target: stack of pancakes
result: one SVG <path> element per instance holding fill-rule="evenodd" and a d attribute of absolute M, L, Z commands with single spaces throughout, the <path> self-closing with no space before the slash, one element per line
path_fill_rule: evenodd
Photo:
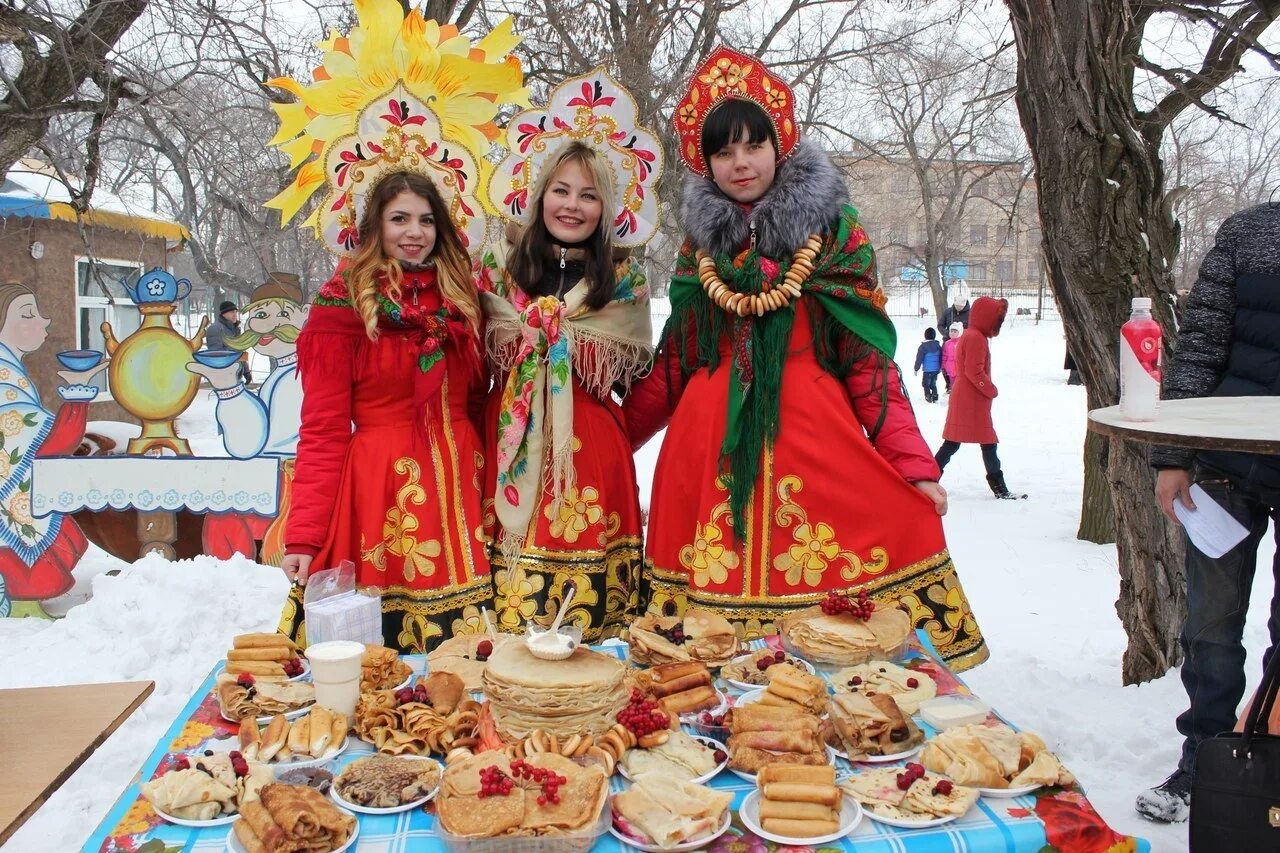
<path fill-rule="evenodd" d="M 522 643 L 509 643 L 494 651 L 482 675 L 483 689 L 499 732 L 507 738 L 523 739 L 537 728 L 561 738 L 587 733 L 599 737 L 615 724 L 617 712 L 626 704 L 628 693 L 624 680 L 625 667 L 616 657 L 580 647 L 566 660 L 552 661 L 535 658 Z"/>

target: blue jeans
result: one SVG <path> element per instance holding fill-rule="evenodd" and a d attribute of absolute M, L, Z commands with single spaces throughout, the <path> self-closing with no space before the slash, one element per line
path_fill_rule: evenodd
<path fill-rule="evenodd" d="M 1177 719 L 1177 729 L 1185 737 L 1179 768 L 1193 774 L 1196 749 L 1203 740 L 1232 729 L 1236 722 L 1236 712 L 1246 687 L 1246 654 L 1242 640 L 1256 566 L 1258 545 L 1266 532 L 1269 517 L 1276 520 L 1280 494 L 1251 489 L 1228 479 L 1212 479 L 1212 473 L 1199 471 L 1196 478 L 1200 487 L 1250 531 L 1245 539 L 1217 560 L 1208 557 L 1186 541 L 1187 616 L 1180 641 L 1185 657 L 1180 675 L 1191 704 Z M 1269 624 L 1270 646 L 1263 659 L 1263 667 L 1280 641 L 1280 550 L 1272 564 L 1273 591 Z"/>
<path fill-rule="evenodd" d="M 927 402 L 936 402 L 940 396 L 937 387 L 937 379 L 940 371 L 926 371 L 923 372 L 923 388 Z"/>

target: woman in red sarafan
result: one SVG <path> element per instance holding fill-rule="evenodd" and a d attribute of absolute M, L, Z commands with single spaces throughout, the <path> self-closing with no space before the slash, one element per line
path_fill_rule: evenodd
<path fill-rule="evenodd" d="M 308 572 L 354 561 L 358 587 L 378 589 L 382 596 L 384 643 L 405 652 L 424 653 L 457 631 L 480 629 L 479 606 L 491 604 L 492 592 L 481 522 L 482 451 L 474 420 L 487 388 L 480 361 L 480 313 L 467 255 L 438 190 L 427 177 L 398 171 L 383 178 L 370 192 L 360 224 L 360 249 L 319 292 L 298 343 L 299 368 L 304 394 L 292 506 L 287 523 L 285 573 L 304 583 Z M 287 603 L 280 630 L 305 643 L 300 587 L 295 586 Z"/>
<path fill-rule="evenodd" d="M 607 160 L 588 145 L 574 141 L 558 147 L 533 188 L 529 222 L 489 248 L 478 268 L 490 358 L 503 390 L 490 398 L 484 424 L 493 471 L 486 481 L 486 508 L 493 504 L 495 608 L 500 629 L 519 632 L 529 620 L 548 625 L 564 600 L 566 583 L 576 588 L 565 623 L 579 625 L 588 643 L 620 634 L 635 614 L 642 557 L 642 526 L 635 472 L 622 411 L 611 395 L 647 368 L 653 353 L 647 288 L 641 264 L 624 249 L 615 253 L 610 237 L 617 197 Z"/>
<path fill-rule="evenodd" d="M 746 640 L 775 632 L 778 618 L 836 594 L 865 589 L 880 603 L 904 606 L 954 670 L 985 661 L 988 653 L 947 551 L 939 516 L 947 509 L 938 469 L 919 431 L 892 360 L 897 340 L 875 277 L 874 254 L 829 155 L 799 138 L 789 88 L 754 58 L 720 47 L 701 65 L 675 115 L 682 158 L 693 174 L 686 183 L 682 220 L 687 232 L 670 290 L 672 310 L 653 373 L 640 382 L 625 405 L 633 444 L 639 446 L 670 420 L 655 472 L 641 601 L 650 612 L 679 612 L 692 605 L 722 613 Z"/>

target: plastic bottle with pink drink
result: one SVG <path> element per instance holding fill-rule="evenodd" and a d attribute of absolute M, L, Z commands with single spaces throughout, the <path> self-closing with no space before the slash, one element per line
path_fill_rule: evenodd
<path fill-rule="evenodd" d="M 1123 418 L 1133 421 L 1154 421 L 1158 409 L 1161 379 L 1160 364 L 1162 345 L 1162 331 L 1159 323 L 1152 318 L 1150 298 L 1136 297 L 1132 299 L 1131 317 L 1121 328 L 1120 367 L 1120 411 Z"/>

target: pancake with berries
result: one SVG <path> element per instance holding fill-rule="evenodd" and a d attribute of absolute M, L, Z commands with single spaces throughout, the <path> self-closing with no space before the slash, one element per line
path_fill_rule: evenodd
<path fill-rule="evenodd" d="M 478 691 L 482 689 L 481 678 L 489 657 L 498 649 L 511 642 L 520 642 L 515 636 L 500 633 L 495 637 L 485 634 L 458 634 L 440 644 L 427 656 L 428 672 L 449 672 L 461 677 L 467 691 Z"/>

